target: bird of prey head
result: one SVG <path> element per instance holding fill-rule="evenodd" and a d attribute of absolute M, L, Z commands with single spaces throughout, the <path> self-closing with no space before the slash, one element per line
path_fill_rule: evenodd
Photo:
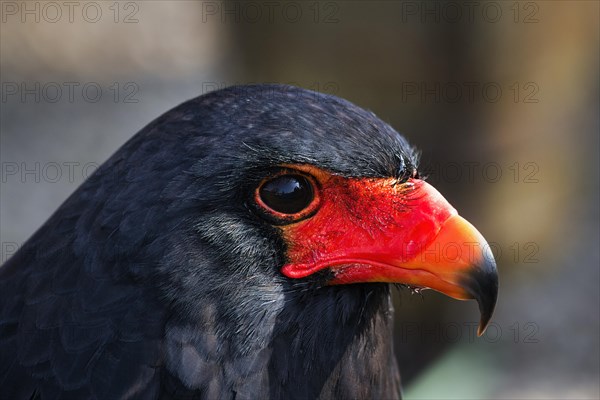
<path fill-rule="evenodd" d="M 10 399 L 105 398 L 177 399 L 182 398 L 395 398 L 400 395 L 399 378 L 392 347 L 390 283 L 435 290 L 457 299 L 476 299 L 481 312 L 480 334 L 492 316 L 497 294 L 496 264 L 482 235 L 451 206 L 437 190 L 420 178 L 417 153 L 398 132 L 369 112 L 336 97 L 278 84 L 232 87 L 190 100 L 159 117 L 126 143 L 81 186 L 0 270 L 0 388 Z"/>

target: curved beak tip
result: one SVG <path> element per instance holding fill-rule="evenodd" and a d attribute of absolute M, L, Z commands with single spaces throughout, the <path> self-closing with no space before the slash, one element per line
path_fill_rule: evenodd
<path fill-rule="evenodd" d="M 475 266 L 469 275 L 465 286 L 470 293 L 478 302 L 480 313 L 480 321 L 478 329 L 478 336 L 483 335 L 489 323 L 494 311 L 496 305 L 498 293 L 498 277 L 495 260 L 488 245 L 483 253 L 482 262 Z"/>
<path fill-rule="evenodd" d="M 478 230 L 466 220 L 458 215 L 454 215 L 445 223 L 438 237 L 445 243 L 462 243 L 475 246 L 465 251 L 466 257 L 462 258 L 462 267 L 456 282 L 462 287 L 467 298 L 475 299 L 478 303 L 480 312 L 480 321 L 478 329 L 478 336 L 482 336 L 489 323 L 494 311 L 498 294 L 498 274 L 495 260 L 490 246 Z"/>

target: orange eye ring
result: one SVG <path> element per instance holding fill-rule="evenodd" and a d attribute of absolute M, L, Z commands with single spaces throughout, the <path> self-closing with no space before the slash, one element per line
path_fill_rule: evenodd
<path fill-rule="evenodd" d="M 321 201 L 320 188 L 315 178 L 305 173 L 295 170 L 284 170 L 279 173 L 263 179 L 256 189 L 254 196 L 254 200 L 262 216 L 277 225 L 281 225 L 294 223 L 310 217 L 316 212 Z"/>

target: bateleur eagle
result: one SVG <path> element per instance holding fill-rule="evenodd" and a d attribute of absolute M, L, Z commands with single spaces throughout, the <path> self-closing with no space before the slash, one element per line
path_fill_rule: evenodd
<path fill-rule="evenodd" d="M 43 226 L 0 269 L 0 398 L 7 399 L 230 399 L 399 398 L 399 376 L 392 345 L 393 312 L 390 291 L 391 283 L 436 290 L 458 299 L 477 299 L 481 313 L 480 334 L 492 316 L 497 294 L 496 264 L 483 237 L 430 185 L 419 177 L 416 152 L 401 135 L 370 112 L 336 97 L 282 85 L 253 85 L 227 88 L 190 100 L 159 117 L 128 141 L 64 202 Z"/>

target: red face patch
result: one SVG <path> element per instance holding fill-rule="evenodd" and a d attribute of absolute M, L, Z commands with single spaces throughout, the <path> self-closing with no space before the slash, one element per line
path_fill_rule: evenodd
<path fill-rule="evenodd" d="M 458 299 L 478 299 L 482 312 L 480 334 L 491 317 L 497 292 L 497 277 L 495 264 L 486 241 L 476 229 L 459 215 L 435 188 L 420 179 L 411 178 L 402 183 L 392 178 L 347 178 L 335 175 L 311 166 L 284 166 L 284 179 L 269 177 L 257 188 L 256 203 L 281 231 L 287 245 L 286 262 L 280 273 L 291 279 L 304 278 L 324 269 L 329 269 L 334 275 L 329 284 L 347 284 L 365 282 L 392 282 L 433 289 Z M 481 291 L 488 286 L 492 294 L 486 297 Z M 265 184 L 267 192 L 276 194 L 274 198 L 265 198 Z M 279 212 L 273 208 L 288 209 L 291 213 Z M 292 200 L 291 205 L 285 204 L 286 197 Z"/>
<path fill-rule="evenodd" d="M 288 247 L 288 263 L 282 268 L 282 273 L 291 278 L 301 278 L 327 267 L 344 264 L 348 261 L 357 260 L 386 263 L 391 255 L 400 262 L 409 261 L 422 251 L 433 239 L 439 231 L 441 224 L 456 212 L 440 194 L 422 181 L 417 179 L 410 179 L 404 183 L 398 183 L 394 178 L 382 179 L 358 179 L 329 175 L 321 171 L 318 175 L 320 203 L 319 210 L 310 218 L 282 228 Z"/>

